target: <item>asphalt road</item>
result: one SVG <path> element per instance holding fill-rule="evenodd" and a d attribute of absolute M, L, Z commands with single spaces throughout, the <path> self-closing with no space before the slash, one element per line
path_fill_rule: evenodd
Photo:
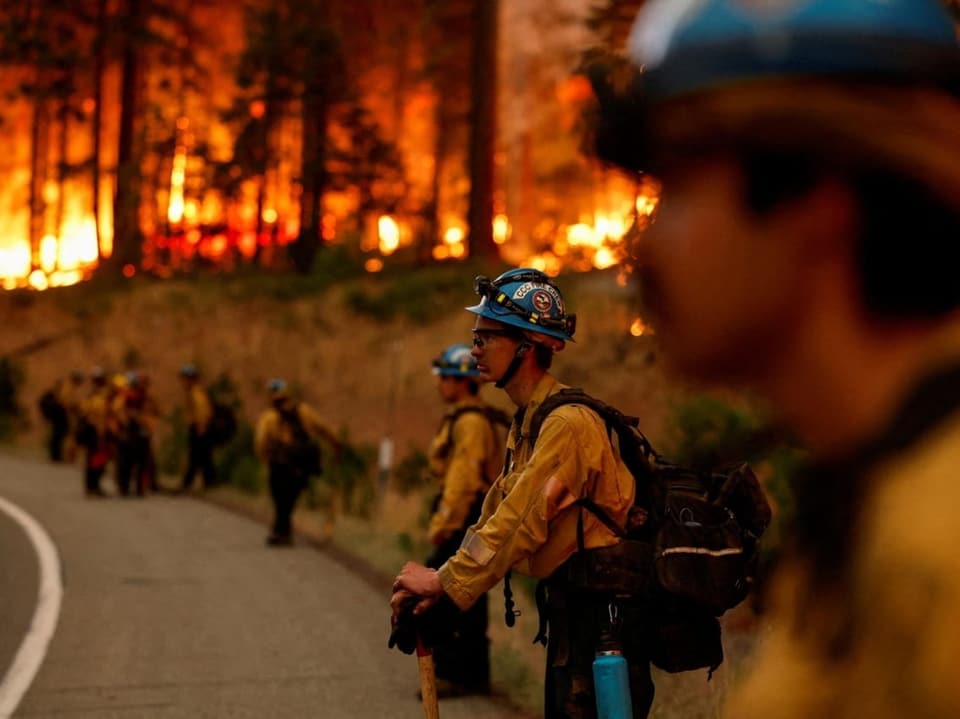
<path fill-rule="evenodd" d="M 78 468 L 50 466 L 0 455 L 0 495 L 32 515 L 49 532 L 61 556 L 64 588 L 61 615 L 45 660 L 14 717 L 172 718 L 176 717 L 283 718 L 397 717 L 414 719 L 424 715 L 415 695 L 418 686 L 416 659 L 385 649 L 388 626 L 387 597 L 322 553 L 310 547 L 265 548 L 263 526 L 190 498 L 84 499 Z M 31 546 L 17 526 L 0 513 L 0 685 L 30 619 L 37 594 L 36 560 Z M 516 713 L 494 701 L 473 697 L 441 702 L 442 719 L 509 717 Z"/>

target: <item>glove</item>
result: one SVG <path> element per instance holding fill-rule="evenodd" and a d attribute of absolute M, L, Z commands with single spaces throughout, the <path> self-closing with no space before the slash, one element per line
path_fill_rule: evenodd
<path fill-rule="evenodd" d="M 408 655 L 416 652 L 418 636 L 425 647 L 431 649 L 440 644 L 450 640 L 457 628 L 460 610 L 448 597 L 444 596 L 433 605 L 419 615 L 413 615 L 413 609 L 420 600 L 416 596 L 406 600 L 401 607 L 401 611 L 394 624 L 388 642 L 388 648 L 396 648 Z"/>

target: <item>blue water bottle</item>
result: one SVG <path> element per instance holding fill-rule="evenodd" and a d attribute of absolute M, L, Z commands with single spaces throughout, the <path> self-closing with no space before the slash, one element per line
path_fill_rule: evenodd
<path fill-rule="evenodd" d="M 611 604 L 610 610 L 611 620 L 610 627 L 601 633 L 600 643 L 592 666 L 598 719 L 633 719 L 629 680 L 628 666 L 613 630 L 619 625 L 616 606 Z"/>

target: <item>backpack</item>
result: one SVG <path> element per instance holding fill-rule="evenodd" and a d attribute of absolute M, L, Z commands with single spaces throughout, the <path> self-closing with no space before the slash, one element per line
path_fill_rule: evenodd
<path fill-rule="evenodd" d="M 494 407 L 483 405 L 470 405 L 456 408 L 449 416 L 444 417 L 444 422 L 449 424 L 450 429 L 447 440 L 439 450 L 440 455 L 446 458 L 453 446 L 452 428 L 463 414 L 474 413 L 483 414 L 496 432 L 499 426 L 505 432 L 511 425 L 512 419 L 506 412 Z"/>
<path fill-rule="evenodd" d="M 283 450 L 283 459 L 284 463 L 297 470 L 305 477 L 318 476 L 322 473 L 322 451 L 319 444 L 305 429 L 299 413 L 299 405 L 295 405 L 292 411 L 279 411 L 280 419 L 291 427 L 294 442 Z"/>
<path fill-rule="evenodd" d="M 233 438 L 237 430 L 237 422 L 235 410 L 232 406 L 217 400 L 211 400 L 212 408 L 212 416 L 207 431 L 207 435 L 214 446 L 222 446 Z"/>
<path fill-rule="evenodd" d="M 650 558 L 654 567 L 631 566 L 628 571 L 635 575 L 632 590 L 642 585 L 641 593 L 656 607 L 650 660 L 661 669 L 672 672 L 719 666 L 723 658 L 718 617 L 741 602 L 748 594 L 757 569 L 759 539 L 771 521 L 771 509 L 754 473 L 746 463 L 703 472 L 671 463 L 658 454 L 638 428 L 639 420 L 577 389 L 566 388 L 545 399 L 531 418 L 529 437 L 534 444 L 545 419 L 555 408 L 567 404 L 580 404 L 594 411 L 604 420 L 616 450 L 636 481 L 635 505 L 629 510 L 625 529 L 621 527 L 588 497 L 575 503 L 590 512 L 623 540 L 626 556 Z"/>

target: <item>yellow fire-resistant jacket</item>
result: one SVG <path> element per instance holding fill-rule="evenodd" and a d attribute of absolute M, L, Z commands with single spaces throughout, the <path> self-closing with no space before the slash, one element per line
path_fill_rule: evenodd
<path fill-rule="evenodd" d="M 56 395 L 59 402 L 64 408 L 71 423 L 75 425 L 76 418 L 81 408 L 82 400 L 78 386 L 68 378 L 57 382 L 56 391 Z"/>
<path fill-rule="evenodd" d="M 485 404 L 475 397 L 468 397 L 454 404 L 446 414 L 440 430 L 431 443 L 428 456 L 430 472 L 438 480 L 442 493 L 438 508 L 430 518 L 429 535 L 433 544 L 439 544 L 464 528 L 470 510 L 480 493 L 485 493 L 502 468 L 503 458 L 502 443 L 490 421 L 482 411 L 462 411 L 468 407 L 484 408 Z M 459 413 L 455 421 L 450 421 Z"/>
<path fill-rule="evenodd" d="M 798 562 L 781 569 L 772 593 L 769 632 L 750 664 L 755 668 L 728 704 L 725 716 L 732 719 L 943 719 L 960 717 L 960 412 L 955 414 L 903 453 L 877 467 L 867 485 L 873 488 L 863 507 L 862 529 L 851 567 L 851 589 L 840 596 L 817 596 L 814 611 L 798 615 L 797 597 L 804 597 L 807 579 Z M 841 616 L 853 617 L 849 649 L 837 657 L 827 644 Z"/>
<path fill-rule="evenodd" d="M 199 384 L 195 383 L 187 390 L 186 405 L 186 418 L 188 426 L 195 429 L 198 434 L 202 435 L 206 433 L 212 420 L 213 410 L 212 402 L 206 390 Z"/>
<path fill-rule="evenodd" d="M 108 389 L 104 386 L 93 390 L 80 404 L 80 415 L 95 428 L 99 439 L 104 439 L 112 428 L 111 419 L 111 402 Z"/>
<path fill-rule="evenodd" d="M 255 450 L 258 457 L 266 463 L 282 458 L 285 451 L 295 444 L 294 429 L 289 422 L 283 420 L 280 413 L 277 409 L 270 407 L 262 413 L 258 419 L 255 430 Z M 311 438 L 323 438 L 335 445 L 338 443 L 334 430 L 314 409 L 305 403 L 298 403 L 296 410 L 304 430 Z"/>
<path fill-rule="evenodd" d="M 507 447 L 512 453 L 511 466 L 497 479 L 487 495 L 479 521 L 469 530 L 458 552 L 438 570 L 443 589 L 462 610 L 468 608 L 511 569 L 536 578 L 546 578 L 577 550 L 576 526 L 580 508 L 573 504 L 578 498 L 589 497 L 615 521 L 623 525 L 635 494 L 634 480 L 612 447 L 604 423 L 594 411 L 579 405 L 561 405 L 547 416 L 534 447 L 526 439 L 534 412 L 545 398 L 565 387 L 547 373 L 538 385 L 525 409 L 518 440 L 515 425 L 508 434 Z M 587 549 L 616 545 L 620 540 L 591 513 L 583 510 L 584 544 Z"/>

